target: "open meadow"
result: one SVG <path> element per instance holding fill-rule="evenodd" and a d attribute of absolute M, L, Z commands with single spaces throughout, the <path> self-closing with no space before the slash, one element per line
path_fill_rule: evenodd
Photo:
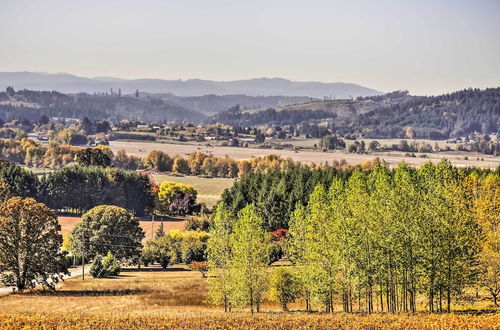
<path fill-rule="evenodd" d="M 326 161 L 331 162 L 344 160 L 350 164 L 358 164 L 378 157 L 388 162 L 390 166 L 395 166 L 403 161 L 408 164 L 414 166 L 420 166 L 429 160 L 435 163 L 444 158 L 449 159 L 452 164 L 460 167 L 467 166 L 474 166 L 495 168 L 500 165 L 500 158 L 489 155 L 470 152 L 456 152 L 456 151 L 433 153 L 427 153 L 425 158 L 419 157 L 407 157 L 404 152 L 393 151 L 389 152 L 375 152 L 368 154 L 361 154 L 349 153 L 346 151 L 334 151 L 324 152 L 312 150 L 299 150 L 301 151 L 267 149 L 247 148 L 207 145 L 207 143 L 190 144 L 186 143 L 180 144 L 149 142 L 125 141 L 110 141 L 110 147 L 115 154 L 118 150 L 127 149 L 127 154 L 142 157 L 146 156 L 150 151 L 155 150 L 164 152 L 172 156 L 177 155 L 185 157 L 194 152 L 200 152 L 219 157 L 227 156 L 239 160 L 244 160 L 253 157 L 264 156 L 268 154 L 277 154 L 283 157 L 289 157 L 294 160 L 309 164 L 312 163 L 320 164 Z M 396 143 L 400 140 L 391 139 L 386 141 L 382 140 L 378 140 L 382 145 Z M 308 145 L 311 141 L 318 142 L 317 140 L 303 141 L 302 140 L 297 143 L 304 146 Z M 429 140 L 421 140 L 425 142 Z"/>
<path fill-rule="evenodd" d="M 197 198 L 198 202 L 205 203 L 207 206 L 212 207 L 216 204 L 224 190 L 232 186 L 235 181 L 234 179 L 226 178 L 211 178 L 191 176 L 184 176 L 161 174 L 153 174 L 153 178 L 156 184 L 160 184 L 164 181 L 170 181 L 184 184 L 191 185 L 196 189 L 198 193 Z"/>
<path fill-rule="evenodd" d="M 303 300 L 290 305 L 291 312 L 287 314 L 280 312 L 280 306 L 265 296 L 260 313 L 252 317 L 246 310 L 238 309 L 226 314 L 219 308 L 213 307 L 207 303 L 207 279 L 201 277 L 199 272 L 189 270 L 185 265 L 176 265 L 164 270 L 158 267 L 141 268 L 124 268 L 119 276 L 103 279 L 96 279 L 87 276 L 83 282 L 80 275 L 66 280 L 59 285 L 57 292 L 39 292 L 7 295 L 0 298 L 0 327 L 5 328 L 96 328 L 119 329 L 138 327 L 198 329 L 202 328 L 221 329 L 237 328 L 256 329 L 270 329 L 313 328 L 317 329 L 348 328 L 354 329 L 379 328 L 445 329 L 460 328 L 493 329 L 500 327 L 500 314 L 490 310 L 464 313 L 460 311 L 452 314 L 428 314 L 424 312 L 423 301 L 418 314 L 396 314 L 376 313 L 369 316 L 362 313 L 347 314 L 338 312 L 334 314 L 312 313 L 305 313 Z M 476 302 L 485 309 L 490 302 L 483 301 L 481 296 Z M 455 305 L 455 309 L 467 308 L 468 304 L 462 301 Z M 340 304 L 334 307 L 338 311 L 342 308 Z"/>

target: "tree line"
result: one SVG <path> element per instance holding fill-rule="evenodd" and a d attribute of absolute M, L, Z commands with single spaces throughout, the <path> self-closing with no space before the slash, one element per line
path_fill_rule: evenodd
<path fill-rule="evenodd" d="M 402 164 L 392 170 L 378 163 L 370 170 L 355 169 L 349 172 L 336 174 L 323 182 L 317 180 L 305 202 L 298 201 L 292 208 L 287 224 L 289 228 L 285 246 L 286 255 L 290 263 L 286 274 L 273 275 L 270 288 L 285 304 L 300 297 L 305 301 L 307 310 L 333 311 L 335 302 L 341 303 L 344 312 L 357 311 L 416 312 L 419 304 L 418 296 L 426 297 L 427 309 L 431 312 L 450 312 L 453 300 L 463 295 L 465 290 L 480 286 L 487 289 L 496 305 L 500 289 L 500 233 L 498 229 L 500 222 L 500 176 L 498 171 L 454 168 L 446 159 L 438 164 L 428 163 L 417 169 Z M 209 293 L 214 303 L 230 307 L 247 306 L 257 311 L 269 284 L 266 266 L 270 256 L 264 228 L 268 228 L 264 214 L 275 211 L 279 204 L 265 205 L 256 199 L 245 201 L 240 188 L 232 191 L 234 199 L 223 199 L 217 208 L 208 245 L 209 263 L 213 278 Z M 270 190 L 286 182 L 274 178 L 274 186 L 260 190 Z M 288 215 L 288 204 L 282 203 L 281 212 Z M 243 184 L 250 189 L 253 185 Z M 225 203 L 233 200 L 233 205 Z"/>
<path fill-rule="evenodd" d="M 113 168 L 107 168 L 95 166 L 72 166 L 47 173 L 39 178 L 30 171 L 4 160 L 0 160 L 0 178 L 9 188 L 14 196 L 31 197 L 55 210 L 79 214 L 83 213 L 95 206 L 106 204 L 120 206 L 139 215 L 151 213 L 155 206 L 155 198 L 154 182 L 145 174 Z"/>
<path fill-rule="evenodd" d="M 76 164 L 82 165 L 111 166 L 128 170 L 147 170 L 155 172 L 174 172 L 186 175 L 231 178 L 241 177 L 248 173 L 290 168 L 300 164 L 289 157 L 283 158 L 278 155 L 270 154 L 263 157 L 253 157 L 248 160 L 238 160 L 228 157 L 218 157 L 200 152 L 191 153 L 187 158 L 177 155 L 172 156 L 161 151 L 153 150 L 142 158 L 127 154 L 124 149 L 113 153 L 108 146 L 98 146 L 94 148 L 81 148 L 64 144 L 60 145 L 54 144 L 47 147 L 27 138 L 19 139 L 0 139 L 0 157 L 13 162 L 37 168 L 59 169 Z"/>

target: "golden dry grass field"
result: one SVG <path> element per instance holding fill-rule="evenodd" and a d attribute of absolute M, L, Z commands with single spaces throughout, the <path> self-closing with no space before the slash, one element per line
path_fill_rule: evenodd
<path fill-rule="evenodd" d="M 292 312 L 285 314 L 281 312 L 278 305 L 264 297 L 263 312 L 253 316 L 246 310 L 237 310 L 229 314 L 224 314 L 221 309 L 210 306 L 206 302 L 207 281 L 201 277 L 199 272 L 189 271 L 185 266 L 175 265 L 164 271 L 157 266 L 146 269 L 126 268 L 118 277 L 105 279 L 94 279 L 88 276 L 84 283 L 80 276 L 68 279 L 60 285 L 56 292 L 14 294 L 0 297 L 0 328 L 16 329 L 21 328 L 52 328 L 121 329 L 144 328 L 223 329 L 295 329 L 299 328 L 318 329 L 346 328 L 357 329 L 385 328 L 398 329 L 406 328 L 415 329 L 451 329 L 455 328 L 494 329 L 500 327 L 500 313 L 459 313 L 436 315 L 430 315 L 420 311 L 417 315 L 400 314 L 396 315 L 377 313 L 369 316 L 361 313 L 348 314 L 337 312 L 333 314 L 323 314 L 319 313 L 307 314 L 303 312 L 304 304 L 301 302 L 290 305 Z M 340 304 L 336 309 L 340 311 Z"/>
<path fill-rule="evenodd" d="M 354 154 L 343 151 L 335 151 L 325 152 L 309 150 L 302 150 L 297 152 L 290 150 L 261 149 L 215 146 L 207 146 L 206 143 L 202 144 L 180 144 L 149 142 L 125 141 L 110 141 L 110 148 L 115 152 L 122 149 L 126 150 L 128 154 L 136 156 L 143 157 L 153 150 L 160 150 L 173 156 L 178 155 L 186 157 L 191 153 L 198 151 L 220 157 L 228 156 L 235 159 L 240 160 L 248 159 L 255 156 L 264 156 L 268 154 L 277 154 L 283 157 L 290 157 L 295 160 L 305 163 L 321 163 L 345 160 L 350 164 L 358 164 L 379 157 L 387 161 L 392 167 L 404 161 L 411 166 L 420 166 L 428 161 L 438 162 L 443 158 L 448 158 L 452 164 L 459 166 L 500 167 L 500 157 L 469 152 L 458 152 L 454 151 L 448 152 L 428 153 L 427 158 L 413 157 L 407 157 L 404 152 L 376 152 L 369 154 Z M 382 145 L 390 143 L 383 140 L 378 140 Z M 310 143 L 307 141 L 301 141 L 297 143 L 304 144 Z"/>

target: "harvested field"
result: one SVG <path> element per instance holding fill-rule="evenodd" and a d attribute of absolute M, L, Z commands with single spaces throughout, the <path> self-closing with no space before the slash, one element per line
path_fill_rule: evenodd
<path fill-rule="evenodd" d="M 342 151 L 336 151 L 326 152 L 306 150 L 296 152 L 291 150 L 260 149 L 216 146 L 208 146 L 200 144 L 175 144 L 148 142 L 115 141 L 110 141 L 110 148 L 115 152 L 122 149 L 126 150 L 128 154 L 142 157 L 147 155 L 150 151 L 155 150 L 162 151 L 171 155 L 179 155 L 185 157 L 191 153 L 198 151 L 220 157 L 228 156 L 238 160 L 248 159 L 254 156 L 263 156 L 269 154 L 277 154 L 283 157 L 290 157 L 295 160 L 306 163 L 321 163 L 345 160 L 350 164 L 358 164 L 379 157 L 387 161 L 391 166 L 395 166 L 403 161 L 410 165 L 416 166 L 420 166 L 428 161 L 438 162 L 443 158 L 448 158 L 454 165 L 463 166 L 495 167 L 500 166 L 500 158 L 487 155 L 469 152 L 443 152 L 426 154 L 428 158 L 414 157 L 408 157 L 402 152 L 379 152 L 368 154 L 353 154 Z M 384 140 L 378 140 L 382 145 L 387 144 Z"/>
<path fill-rule="evenodd" d="M 173 315 L 147 315 L 103 316 L 55 313 L 44 315 L 28 315 L 8 314 L 0 315 L 0 325 L 9 328 L 82 328 L 125 329 L 140 328 L 183 329 L 497 329 L 500 321 L 500 316 L 495 314 L 483 315 L 392 315 L 388 314 L 364 315 L 335 314 L 331 315 L 283 314 L 261 314 L 252 316 L 247 314 L 196 313 Z"/>

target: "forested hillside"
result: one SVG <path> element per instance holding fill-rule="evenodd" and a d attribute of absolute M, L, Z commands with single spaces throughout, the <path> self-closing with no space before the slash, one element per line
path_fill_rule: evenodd
<path fill-rule="evenodd" d="M 364 130 L 366 137 L 396 137 L 404 127 L 411 126 L 415 129 L 418 137 L 438 138 L 463 136 L 477 131 L 484 134 L 497 133 L 500 128 L 500 88 L 493 88 L 485 90 L 469 89 L 449 94 L 427 97 L 410 97 L 403 102 L 386 107 L 382 107 L 358 116 L 351 126 L 353 130 Z"/>
<path fill-rule="evenodd" d="M 140 93 L 140 95 L 150 95 L 155 98 L 160 98 L 170 104 L 178 106 L 205 114 L 212 115 L 226 110 L 237 105 L 243 109 L 263 109 L 300 104 L 310 101 L 311 97 L 302 97 L 296 96 L 292 97 L 288 96 L 252 96 L 240 94 L 241 95 L 218 95 L 212 94 L 200 96 L 179 96 L 171 94 L 165 94 L 159 93 L 155 94 L 151 93 Z"/>
<path fill-rule="evenodd" d="M 458 92 L 436 96 L 410 96 L 404 91 L 400 91 L 378 96 L 367 97 L 354 100 L 327 100 L 319 102 L 312 102 L 301 105 L 285 107 L 280 109 L 255 112 L 243 112 L 232 109 L 214 116 L 212 120 L 236 126 L 252 126 L 273 124 L 282 126 L 287 125 L 295 125 L 301 122 L 317 122 L 323 120 L 323 126 L 328 126 L 332 132 L 342 135 L 349 134 L 356 134 L 366 138 L 394 138 L 407 137 L 405 128 L 412 127 L 413 138 L 421 138 L 442 139 L 463 136 L 476 132 L 487 134 L 497 133 L 500 128 L 500 88 L 492 88 L 487 90 L 471 89 L 463 90 Z M 336 118 L 331 122 L 330 118 Z"/>
<path fill-rule="evenodd" d="M 92 120 L 120 120 L 124 119 L 150 121 L 185 121 L 196 122 L 202 120 L 205 116 L 200 113 L 169 104 L 158 98 L 147 97 L 122 96 L 118 90 L 112 94 L 64 94 L 54 91 L 38 91 L 22 90 L 16 91 L 12 88 L 8 88 L 5 92 L 0 92 L 0 119 L 6 121 L 17 119 L 37 120 L 42 114 L 50 117 L 71 118 L 82 118 L 87 117 Z"/>

